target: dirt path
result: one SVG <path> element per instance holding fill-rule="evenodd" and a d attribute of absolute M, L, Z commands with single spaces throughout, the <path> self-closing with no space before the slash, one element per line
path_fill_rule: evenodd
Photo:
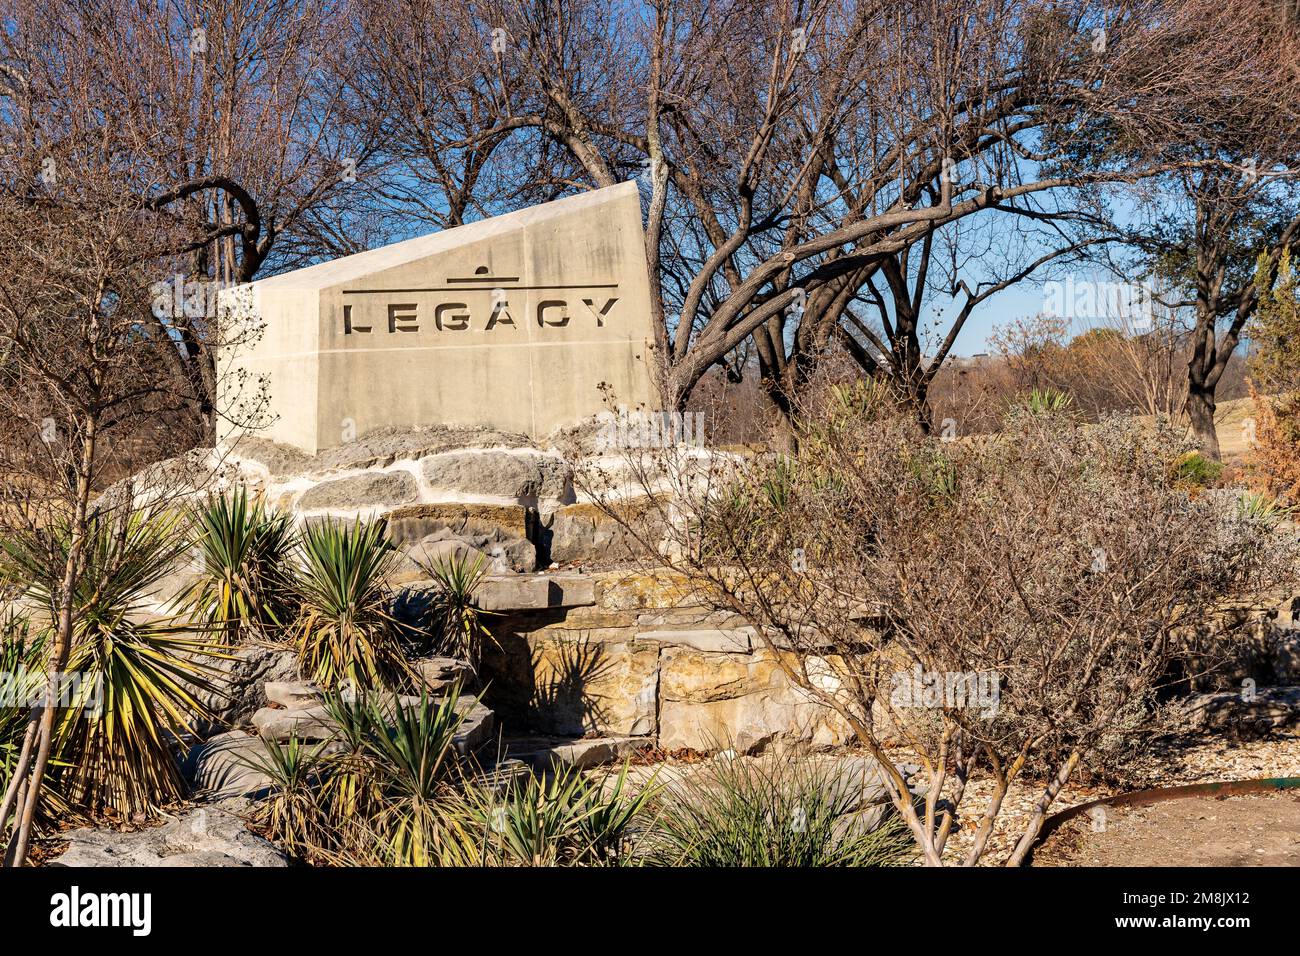
<path fill-rule="evenodd" d="M 1300 794 L 1289 792 L 1221 797 L 1191 797 L 1135 808 L 1101 808 L 1068 822 L 1035 851 L 1034 866 L 1220 866 L 1231 867 L 1300 865 Z"/>

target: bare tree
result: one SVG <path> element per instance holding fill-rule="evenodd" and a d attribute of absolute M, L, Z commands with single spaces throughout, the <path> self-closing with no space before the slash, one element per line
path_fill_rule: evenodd
<path fill-rule="evenodd" d="M 56 182 L 42 183 L 12 154 L 4 159 L 4 180 L 11 188 L 0 196 L 0 241 L 12 252 L 0 282 L 0 354 L 6 386 L 0 390 L 0 460 L 5 486 L 3 517 L 6 533 L 45 542 L 67 535 L 50 553 L 60 579 L 53 600 L 46 697 L 33 711 L 0 810 L 0 827 L 14 819 L 5 856 L 6 865 L 21 865 L 26 855 L 54 739 L 56 707 L 55 688 L 67 664 L 75 621 L 75 590 L 84 568 L 88 518 L 115 435 L 158 408 L 160 373 L 177 344 L 168 336 L 152 334 L 139 320 L 149 310 L 156 258 L 168 248 L 174 237 L 147 229 L 151 215 L 115 175 L 82 162 L 85 157 L 65 143 L 65 151 L 55 154 L 59 167 L 78 171 Z"/>
<path fill-rule="evenodd" d="M 841 334 L 849 302 L 886 263 L 948 223 L 1082 182 L 1129 181 L 1200 160 L 1152 158 L 1171 139 L 1215 135 L 1208 118 L 1225 116 L 1245 92 L 1268 102 L 1277 42 L 1256 14 L 1262 3 L 1070 2 L 1046 6 L 990 0 L 897 3 L 783 0 L 768 4 L 552 2 L 491 1 L 439 4 L 435 22 L 420 4 L 406 34 L 400 16 L 373 4 L 362 7 L 376 22 L 371 90 L 401 135 L 393 169 L 401 179 L 440 188 L 445 198 L 423 214 L 436 223 L 459 221 L 481 196 L 490 203 L 532 200 L 637 177 L 644 187 L 654 326 L 666 406 L 681 407 L 702 375 L 752 338 L 771 396 L 788 404 L 805 372 Z M 1133 147 L 1125 164 L 1078 163 L 1077 140 L 1089 141 L 1103 127 Z"/>
<path fill-rule="evenodd" d="M 1237 170 L 1188 172 L 1175 177 L 1178 205 L 1186 218 L 1168 218 L 1141 241 L 1153 262 L 1153 271 L 1174 286 L 1168 301 L 1171 306 L 1192 312 L 1187 369 L 1186 411 L 1201 448 L 1206 455 L 1218 460 L 1220 451 L 1215 420 L 1217 391 L 1260 300 L 1260 290 L 1272 287 L 1282 255 L 1295 249 L 1300 237 L 1300 195 L 1291 172 L 1283 171 L 1266 159 L 1269 169 L 1257 170 L 1258 157 L 1237 156 Z M 1292 167 L 1300 158 L 1299 153 L 1286 157 Z M 1262 283 L 1257 281 L 1256 266 L 1262 269 Z"/>
<path fill-rule="evenodd" d="M 0 115 L 0 133 L 11 149 L 42 163 L 66 154 L 96 169 L 121 166 L 120 184 L 175 242 L 157 250 L 154 299 L 139 319 L 184 344 L 167 358 L 175 394 L 193 406 L 201 426 L 194 441 L 211 441 L 220 413 L 213 349 L 216 289 L 249 281 L 265 270 L 299 264 L 335 246 L 320 216 L 364 169 L 368 152 L 360 127 L 341 120 L 347 104 L 346 57 L 339 53 L 346 9 L 327 0 L 194 0 L 176 4 L 145 0 L 27 2 L 7 0 L 3 11 L 10 28 L 0 38 L 0 66 L 11 81 L 7 107 Z M 47 167 L 54 178 L 80 175 L 78 165 Z M 333 208 L 328 221 L 347 222 L 347 208 Z"/>

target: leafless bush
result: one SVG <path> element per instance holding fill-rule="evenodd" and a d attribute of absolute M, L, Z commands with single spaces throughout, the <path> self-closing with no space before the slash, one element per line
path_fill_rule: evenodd
<path fill-rule="evenodd" d="M 699 601 L 744 617 L 798 688 L 848 721 L 860 743 L 885 766 L 891 796 L 929 864 L 938 865 L 955 826 L 977 827 L 965 864 L 981 859 L 1011 783 L 1032 781 L 1039 799 L 1007 863 L 1022 863 L 1061 787 L 1078 767 L 1120 775 L 1133 749 L 1165 724 L 1161 699 L 1184 652 L 1176 635 L 1204 620 L 1223 600 L 1250 600 L 1295 571 L 1295 551 L 1262 525 L 1216 512 L 1210 501 L 1191 499 L 1170 480 L 1169 465 L 1182 447 L 1173 435 L 1112 419 L 1093 427 L 1061 414 L 1013 413 L 1000 437 L 949 442 L 923 436 L 871 388 L 840 388 L 837 401 L 803 424 L 798 456 L 706 456 L 677 448 L 629 454 L 629 468 L 646 487 L 660 492 L 655 541 L 663 563 L 689 580 Z M 918 753 L 926 779 L 926 797 L 917 807 L 885 749 L 891 737 Z M 980 806 L 963 799 L 975 773 L 992 778 L 992 796 Z M 604 505 L 614 516 L 630 513 L 608 500 Z"/>

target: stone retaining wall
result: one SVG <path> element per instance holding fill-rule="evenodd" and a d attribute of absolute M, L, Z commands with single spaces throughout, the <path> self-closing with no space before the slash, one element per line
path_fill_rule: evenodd
<path fill-rule="evenodd" d="M 533 733 L 572 737 L 588 735 L 644 737 L 663 749 L 756 751 L 771 744 L 823 747 L 846 743 L 852 733 L 840 718 L 809 699 L 790 682 L 775 657 L 743 622 L 687 604 L 681 584 L 666 575 L 607 572 L 589 575 L 519 578 L 514 593 L 497 595 L 497 578 L 484 589 L 484 605 L 511 608 L 489 622 L 500 646 L 486 650 L 483 673 L 489 685 L 485 698 L 510 734 Z M 536 594 L 531 604 L 519 590 L 530 580 L 546 584 L 532 586 Z"/>
<path fill-rule="evenodd" d="M 477 551 L 491 558 L 497 570 L 529 573 L 553 563 L 616 562 L 630 555 L 630 540 L 616 522 L 575 492 L 573 465 L 556 450 L 517 444 L 518 436 L 430 428 L 429 434 L 405 433 L 378 436 L 313 457 L 263 440 L 248 438 L 232 448 L 209 453 L 198 474 L 217 474 L 216 490 L 237 482 L 299 521 L 388 517 L 392 541 L 412 558 L 397 579 L 398 584 L 423 576 L 419 566 L 456 552 Z"/>

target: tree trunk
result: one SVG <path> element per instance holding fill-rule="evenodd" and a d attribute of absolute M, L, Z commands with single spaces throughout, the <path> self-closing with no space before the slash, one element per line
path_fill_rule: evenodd
<path fill-rule="evenodd" d="M 1208 458 L 1217 461 L 1221 459 L 1220 447 L 1214 420 L 1216 408 L 1214 389 L 1196 381 L 1194 377 L 1189 383 L 1187 399 L 1187 409 L 1194 435 L 1202 454 Z"/>
<path fill-rule="evenodd" d="M 25 863 L 42 791 L 42 782 L 52 753 L 56 710 L 55 688 L 58 677 L 66 668 L 71 647 L 74 618 L 75 588 L 81 569 L 81 557 L 86 542 L 88 506 L 92 483 L 98 424 L 93 417 L 85 423 L 80 458 L 77 492 L 71 524 L 71 535 L 60 587 L 58 616 L 53 645 L 47 667 L 46 694 L 44 705 L 33 710 L 23 751 L 18 762 L 20 766 L 26 766 L 32 755 L 31 745 L 35 745 L 35 757 L 28 777 L 20 783 L 15 802 L 13 824 L 3 862 L 4 867 L 22 867 Z"/>

